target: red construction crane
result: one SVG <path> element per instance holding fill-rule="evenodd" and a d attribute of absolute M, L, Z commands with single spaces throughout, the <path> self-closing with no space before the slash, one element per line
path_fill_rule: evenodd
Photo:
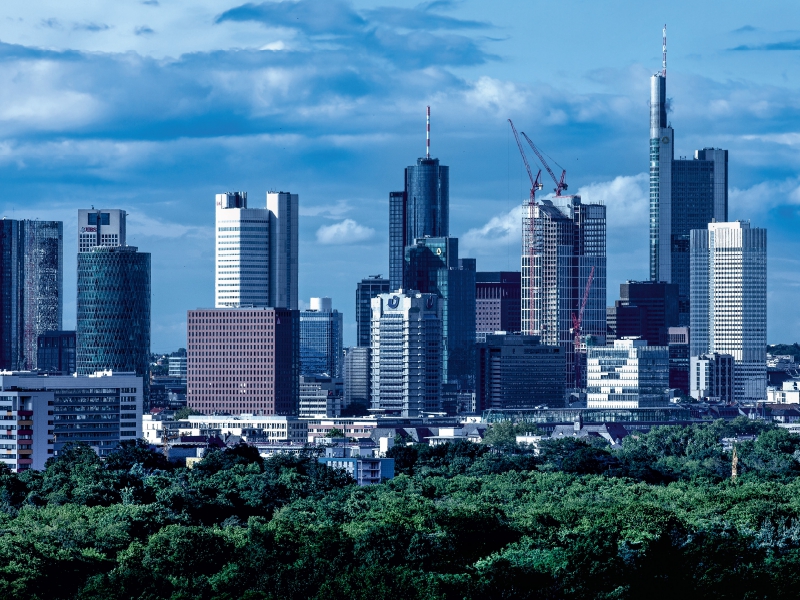
<path fill-rule="evenodd" d="M 575 372 L 575 388 L 581 388 L 581 377 L 580 362 L 578 353 L 580 345 L 581 326 L 585 308 L 593 279 L 595 267 L 592 267 L 585 287 L 584 293 L 578 315 L 572 314 L 574 337 L 574 350 Z"/>
<path fill-rule="evenodd" d="M 533 150 L 536 155 L 551 177 L 556 185 L 555 191 L 556 196 L 560 196 L 562 191 L 568 188 L 566 181 L 566 170 L 562 169 L 560 182 L 556 177 L 540 151 L 528 136 L 523 131 L 521 133 Z"/>
<path fill-rule="evenodd" d="M 535 204 L 535 191 L 543 189 L 543 184 L 540 182 L 541 170 L 538 171 L 536 178 L 534 178 L 527 158 L 515 127 L 511 119 L 508 119 L 521 155 L 531 183 L 530 196 L 531 204 Z"/>

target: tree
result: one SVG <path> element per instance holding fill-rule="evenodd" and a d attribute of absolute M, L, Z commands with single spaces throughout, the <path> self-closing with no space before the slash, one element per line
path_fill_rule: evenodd
<path fill-rule="evenodd" d="M 345 437 L 345 432 L 342 430 L 338 428 L 333 428 L 327 432 L 325 436 L 327 438 L 341 438 Z"/>

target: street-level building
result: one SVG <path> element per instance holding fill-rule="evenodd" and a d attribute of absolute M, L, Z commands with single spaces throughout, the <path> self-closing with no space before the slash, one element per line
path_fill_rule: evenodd
<path fill-rule="evenodd" d="M 690 362 L 691 396 L 699 400 L 706 399 L 731 403 L 734 399 L 735 361 L 731 355 L 715 353 L 710 353 L 691 357 Z"/>
<path fill-rule="evenodd" d="M 589 347 L 587 362 L 587 408 L 607 409 L 656 407 L 668 404 L 669 366 L 669 352 L 667 346 L 648 346 L 646 341 L 638 338 L 614 340 L 613 346 Z"/>

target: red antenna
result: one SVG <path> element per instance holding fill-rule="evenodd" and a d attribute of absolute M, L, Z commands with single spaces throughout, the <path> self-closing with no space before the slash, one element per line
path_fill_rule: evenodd
<path fill-rule="evenodd" d="M 427 106 L 427 125 L 426 148 L 426 158 L 429 159 L 430 157 L 430 106 Z"/>
<path fill-rule="evenodd" d="M 665 23 L 663 30 L 663 47 L 662 70 L 662 76 L 666 78 L 667 56 L 667 39 L 666 34 L 667 30 L 667 26 Z"/>
<path fill-rule="evenodd" d="M 572 314 L 574 337 L 574 343 L 575 379 L 575 388 L 581 388 L 581 373 L 579 355 L 578 353 L 580 345 L 581 326 L 585 308 L 593 280 L 595 268 L 594 265 L 591 269 L 587 282 L 578 315 Z"/>
<path fill-rule="evenodd" d="M 556 185 L 555 191 L 556 196 L 560 196 L 562 191 L 568 188 L 566 181 L 566 172 L 562 167 L 562 173 L 559 181 L 545 160 L 541 152 L 524 132 L 521 133 L 533 150 L 536 155 L 551 177 Z"/>

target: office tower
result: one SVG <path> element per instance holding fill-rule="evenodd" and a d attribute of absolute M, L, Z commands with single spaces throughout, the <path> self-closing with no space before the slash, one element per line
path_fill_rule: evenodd
<path fill-rule="evenodd" d="M 268 192 L 265 208 L 249 208 L 246 192 L 229 192 L 216 195 L 216 258 L 215 303 L 216 308 L 262 306 L 297 308 L 298 230 L 298 195 L 281 192 Z"/>
<path fill-rule="evenodd" d="M 58 455 L 67 444 L 80 443 L 88 444 L 101 458 L 107 456 L 124 440 L 134 441 L 142 436 L 141 418 L 145 385 L 141 377 L 130 374 L 104 374 L 88 376 L 56 376 L 49 374 L 45 376 L 27 373 L 0 374 L 0 410 L 16 422 L 3 442 L 14 446 L 15 453 L 0 454 L 0 460 L 15 470 L 35 469 L 42 470 L 48 458 Z"/>
<path fill-rule="evenodd" d="M 458 259 L 458 239 L 445 237 L 427 237 L 415 240 L 414 244 L 406 247 L 404 281 L 406 288 L 424 293 L 436 294 L 440 300 L 442 323 L 442 383 L 456 385 L 456 390 L 474 390 L 475 378 L 475 337 L 476 275 L 474 259 Z"/>
<path fill-rule="evenodd" d="M 0 223 L 0 369 L 29 370 L 37 368 L 37 340 L 39 335 L 47 331 L 61 329 L 63 308 L 63 226 L 62 222 L 3 219 Z"/>
<path fill-rule="evenodd" d="M 37 370 L 41 372 L 70 375 L 76 372 L 76 331 L 48 331 L 38 336 L 37 345 Z"/>
<path fill-rule="evenodd" d="M 215 306 L 219 308 L 245 306 L 268 306 L 270 302 L 269 292 L 270 282 L 270 212 L 265 208 L 247 208 L 247 192 L 228 192 L 216 195 L 216 257 Z"/>
<path fill-rule="evenodd" d="M 442 325 L 439 298 L 434 294 L 426 294 L 411 291 L 404 293 L 382 294 L 372 300 L 373 315 L 371 341 L 371 406 L 372 412 L 410 417 L 415 417 L 441 410 L 440 396 L 442 365 Z"/>
<path fill-rule="evenodd" d="M 485 341 L 486 334 L 499 331 L 512 332 L 519 332 L 521 328 L 521 278 L 519 272 L 476 272 L 476 335 L 479 341 Z"/>
<path fill-rule="evenodd" d="M 680 325 L 689 325 L 690 270 L 690 230 L 703 228 L 714 219 L 720 222 L 727 222 L 728 186 L 728 150 L 708 148 L 695 151 L 693 159 L 674 159 L 674 131 L 667 119 L 668 105 L 666 86 L 666 31 L 665 27 L 663 69 L 651 77 L 650 115 L 650 280 L 678 284 Z"/>
<path fill-rule="evenodd" d="M 357 330 L 357 346 L 362 347 L 369 347 L 370 343 L 371 313 L 371 299 L 380 294 L 390 292 L 389 280 L 383 278 L 379 275 L 374 275 L 366 278 L 357 284 L 355 310 Z"/>
<path fill-rule="evenodd" d="M 299 311 L 282 308 L 219 308 L 189 310 L 187 320 L 187 406 L 205 414 L 221 413 L 234 414 L 248 413 L 258 415 L 297 415 L 299 398 Z"/>
<path fill-rule="evenodd" d="M 77 300 L 77 374 L 89 375 L 99 371 L 132 372 L 148 381 L 150 344 L 151 308 L 151 258 L 149 253 L 139 252 L 135 246 L 95 246 L 91 250 L 78 253 Z"/>
<path fill-rule="evenodd" d="M 344 365 L 343 369 L 344 389 L 344 406 L 348 407 L 354 404 L 359 404 L 367 408 L 371 405 L 370 347 L 348 347 L 344 351 Z"/>
<path fill-rule="evenodd" d="M 539 406 L 560 407 L 565 404 L 564 355 L 560 347 L 542 345 L 538 336 L 518 334 L 486 334 L 486 341 L 478 345 L 477 353 L 478 359 L 476 393 L 476 410 L 499 409 L 529 409 Z"/>
<path fill-rule="evenodd" d="M 648 346 L 646 340 L 626 338 L 615 340 L 613 346 L 589 347 L 587 358 L 587 408 L 622 409 L 661 406 L 668 403 L 667 393 L 669 382 L 669 355 L 668 348 L 664 346 Z"/>
<path fill-rule="evenodd" d="M 325 374 L 338 378 L 342 377 L 343 341 L 343 315 L 336 310 L 332 310 L 332 302 L 330 298 L 311 298 L 309 310 L 300 311 L 300 375 L 308 376 Z"/>
<path fill-rule="evenodd" d="M 317 375 L 306 376 L 301 374 L 299 386 L 299 418 L 340 418 L 344 405 L 343 382 L 341 378 Z"/>
<path fill-rule="evenodd" d="M 97 246 L 105 246 L 114 247 L 127 245 L 126 238 L 126 211 L 118 209 L 78 209 L 78 252 L 86 252 Z"/>
<path fill-rule="evenodd" d="M 428 236 L 441 238 L 449 236 L 449 167 L 440 165 L 439 159 L 430 158 L 430 107 L 428 107 L 428 141 L 425 158 L 418 158 L 416 165 L 407 167 L 405 171 L 404 192 L 390 192 L 390 211 L 389 220 L 390 242 L 390 285 L 392 290 L 412 288 L 402 281 L 405 247 L 414 244 L 415 240 Z"/>
<path fill-rule="evenodd" d="M 685 395 L 689 395 L 690 391 L 689 380 L 690 352 L 690 347 L 689 340 L 690 336 L 688 327 L 670 327 L 668 331 L 669 343 L 669 387 L 672 389 L 678 389 Z"/>
<path fill-rule="evenodd" d="M 766 393 L 766 337 L 767 315 L 766 307 L 767 231 L 762 228 L 751 228 L 748 221 L 709 223 L 707 229 L 691 231 L 691 338 L 690 345 L 692 357 L 710 353 L 728 354 L 734 356 L 735 400 L 740 401 L 764 400 Z"/>
<path fill-rule="evenodd" d="M 288 308 L 294 310 L 298 310 L 298 229 L 299 195 L 281 192 L 267 192 L 267 208 L 270 212 L 270 299 L 269 306 Z"/>
<path fill-rule="evenodd" d="M 607 341 L 624 337 L 640 337 L 646 340 L 649 345 L 664 346 L 668 344 L 668 329 L 678 325 L 678 285 L 649 281 L 643 282 L 629 281 L 620 285 L 620 300 L 616 301 L 614 307 L 609 307 L 607 311 L 609 323 L 609 330 L 613 330 L 614 338 Z"/>
<path fill-rule="evenodd" d="M 539 336 L 544 345 L 560 345 L 565 356 L 565 381 L 568 389 L 582 388 L 583 381 L 576 381 L 577 374 L 573 318 L 579 318 L 584 296 L 591 278 L 582 318 L 577 359 L 579 368 L 584 364 L 587 345 L 605 344 L 606 328 L 606 206 L 599 204 L 583 204 L 579 195 L 539 200 L 533 205 L 525 205 L 523 216 L 522 290 L 521 313 L 523 333 Z"/>
<path fill-rule="evenodd" d="M 691 389 L 691 396 L 697 400 L 710 399 L 730 403 L 734 401 L 735 373 L 735 361 L 731 355 L 715 353 L 710 353 L 691 357 L 690 369 Z"/>

